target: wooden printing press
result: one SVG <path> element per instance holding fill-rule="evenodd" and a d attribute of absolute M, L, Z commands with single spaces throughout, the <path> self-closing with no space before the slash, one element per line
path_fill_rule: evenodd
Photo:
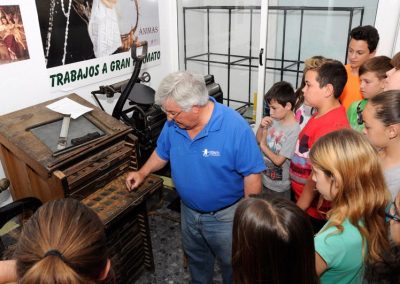
<path fill-rule="evenodd" d="M 65 96 L 83 105 L 94 109 L 75 120 L 71 120 L 68 135 L 67 148 L 58 151 L 56 146 L 64 116 L 45 107 L 58 99 L 32 106 L 0 117 L 0 156 L 6 175 L 11 183 L 10 190 L 14 200 L 32 196 L 39 198 L 42 202 L 65 197 L 76 198 L 94 210 L 104 222 L 113 265 L 118 283 L 133 283 L 144 269 L 154 270 L 154 264 L 147 217 L 146 198 L 155 191 L 162 188 L 162 179 L 151 175 L 138 190 L 131 192 L 126 191 L 125 180 L 127 171 L 138 169 L 137 155 L 138 140 L 132 133 L 132 128 L 107 114 L 75 94 Z M 99 134 L 77 145 L 71 145 L 71 139 L 84 137 L 93 132 Z"/>

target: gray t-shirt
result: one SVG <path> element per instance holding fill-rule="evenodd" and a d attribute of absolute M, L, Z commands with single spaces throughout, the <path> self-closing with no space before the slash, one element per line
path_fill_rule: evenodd
<path fill-rule="evenodd" d="M 400 166 L 398 166 L 396 167 L 390 168 L 384 171 L 384 176 L 389 190 L 392 196 L 392 200 L 394 200 L 394 199 L 400 190 Z"/>
<path fill-rule="evenodd" d="M 268 130 L 267 139 L 267 144 L 271 151 L 287 158 L 281 167 L 274 165 L 271 160 L 264 155 L 264 161 L 267 168 L 262 174 L 263 184 L 265 187 L 278 192 L 282 192 L 290 189 L 289 169 L 290 163 L 290 159 L 292 158 L 295 148 L 297 139 L 300 131 L 300 127 L 298 123 L 294 123 L 290 125 L 283 125 L 278 121 L 274 120 L 271 126 Z"/>

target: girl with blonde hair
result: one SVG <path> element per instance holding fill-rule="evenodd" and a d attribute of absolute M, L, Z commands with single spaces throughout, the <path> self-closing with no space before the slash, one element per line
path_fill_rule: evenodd
<path fill-rule="evenodd" d="M 390 195 L 387 189 L 377 153 L 374 148 L 362 134 L 350 129 L 342 129 L 325 135 L 316 142 L 311 150 L 310 154 L 313 170 L 313 179 L 316 183 L 316 188 L 325 199 L 332 202 L 332 207 L 328 214 L 328 222 L 315 237 L 316 261 L 316 269 L 322 283 L 362 283 L 365 265 L 381 260 L 384 253 L 389 250 L 388 227 L 385 221 L 385 209 L 390 199 Z"/>

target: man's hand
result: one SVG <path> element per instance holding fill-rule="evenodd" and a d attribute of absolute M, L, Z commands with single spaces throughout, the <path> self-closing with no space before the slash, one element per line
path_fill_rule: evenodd
<path fill-rule="evenodd" d="M 161 159 L 156 152 L 157 151 L 153 151 L 152 155 L 150 157 L 139 171 L 137 171 L 129 172 L 126 179 L 126 184 L 128 191 L 130 191 L 139 187 L 146 177 L 153 172 L 154 172 L 163 168 L 167 163 L 167 161 Z"/>
<path fill-rule="evenodd" d="M 128 175 L 126 179 L 126 184 L 128 191 L 132 191 L 134 189 L 138 188 L 143 181 L 144 181 L 145 177 L 140 171 L 136 171 L 138 172 L 133 171 L 133 172 L 128 173 Z"/>

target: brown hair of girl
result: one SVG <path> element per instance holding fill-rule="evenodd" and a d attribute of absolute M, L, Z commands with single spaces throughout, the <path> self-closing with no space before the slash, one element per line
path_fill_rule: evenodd
<path fill-rule="evenodd" d="M 18 283 L 51 283 L 55 284 L 84 283 L 95 283 L 100 279 L 108 264 L 108 255 L 106 245 L 106 237 L 103 224 L 94 211 L 74 199 L 61 199 L 48 202 L 38 209 L 35 213 L 24 225 L 14 255 L 17 262 L 17 271 Z"/>
<path fill-rule="evenodd" d="M 308 218 L 304 212 L 292 202 L 286 199 L 269 196 L 265 198 L 254 196 L 241 201 L 235 213 L 233 229 L 233 245 L 232 264 L 235 283 L 249 284 L 260 283 L 290 283 L 311 284 L 318 283 L 315 266 L 315 253 L 312 227 Z M 290 267 L 290 273 L 287 272 Z"/>

